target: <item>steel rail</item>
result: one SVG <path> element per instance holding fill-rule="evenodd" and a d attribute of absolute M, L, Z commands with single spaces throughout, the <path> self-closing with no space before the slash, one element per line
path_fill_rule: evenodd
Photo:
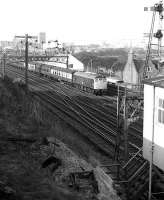
<path fill-rule="evenodd" d="M 67 101 L 67 103 L 66 103 L 68 106 L 68 100 L 69 99 L 69 101 L 70 101 L 70 98 L 69 96 L 64 93 L 66 92 L 61 92 L 60 90 L 60 99 L 61 97 L 61 93 L 64 97 L 65 99 L 67 96 L 68 99 L 65 101 Z M 82 116 L 82 113 L 81 115 L 80 113 L 81 117 L 84 117 L 83 118 L 83 119 L 87 120 L 88 123 L 88 118 L 85 116 L 84 115 Z M 131 143 L 129 143 L 130 145 L 136 148 L 137 146 L 135 144 Z M 54 91 L 57 92 L 59 93 L 59 91 Z M 93 123 L 93 120 L 90 122 Z M 46 88 L 49 89 L 49 87 Z M 69 105 L 71 103 L 69 102 Z M 76 113 L 77 115 L 77 110 Z M 90 128 L 90 123 L 89 126 Z M 34 86 L 33 85 L 33 87 L 34 87 Z M 36 86 L 35 85 L 35 87 L 36 87 Z M 52 86 L 51 85 L 51 87 L 52 87 Z M 44 89 L 45 89 L 45 88 L 44 87 Z M 75 109 L 74 110 L 75 112 Z M 83 108 L 83 110 L 84 110 L 84 109 Z M 93 114 L 93 113 L 92 112 L 92 114 Z M 90 116 L 90 115 L 89 114 L 89 116 Z M 90 120 L 90 119 L 89 118 L 89 120 Z M 101 127 L 102 129 L 102 126 Z M 115 133 L 115 132 L 114 131 L 114 133 Z M 100 135 L 101 135 L 101 134 L 100 133 Z"/>

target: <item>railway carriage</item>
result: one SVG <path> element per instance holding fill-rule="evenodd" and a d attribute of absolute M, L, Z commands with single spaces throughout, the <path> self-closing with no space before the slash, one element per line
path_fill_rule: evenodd
<path fill-rule="evenodd" d="M 73 83 L 72 82 L 73 75 L 75 71 L 73 70 L 63 68 L 55 67 L 51 67 L 50 76 L 59 80 L 64 81 L 69 83 Z"/>
<path fill-rule="evenodd" d="M 28 70 L 34 72 L 35 70 L 35 63 L 28 63 Z M 21 63 L 19 63 L 18 67 L 21 68 L 25 69 L 25 62 Z"/>
<path fill-rule="evenodd" d="M 25 62 L 17 62 L 19 63 L 15 63 L 14 66 L 20 68 L 21 69 L 25 69 Z M 28 63 L 28 70 L 34 72 L 35 72 L 35 63 Z"/>
<path fill-rule="evenodd" d="M 67 83 L 71 83 L 73 86 L 81 89 L 85 91 L 90 92 L 101 95 L 105 90 L 106 93 L 107 89 L 107 80 L 105 76 L 101 74 L 92 73 L 84 72 L 78 72 L 74 70 L 68 68 L 64 68 L 53 66 L 41 61 L 38 61 L 34 62 L 30 62 L 28 66 L 28 70 L 32 72 L 35 72 L 41 75 L 51 78 L 56 79 L 59 81 L 63 81 Z M 25 67 L 25 63 L 20 63 L 21 69 L 24 69 Z"/>
<path fill-rule="evenodd" d="M 35 63 L 29 63 L 28 66 L 28 70 L 34 72 L 35 70 Z"/>
<path fill-rule="evenodd" d="M 73 83 L 72 82 L 73 73 L 76 71 L 74 70 L 72 70 L 64 68 L 54 66 L 50 65 L 46 64 L 48 63 L 42 62 L 38 61 L 40 62 L 35 62 L 35 72 L 45 76 L 48 77 L 50 77 L 56 79 L 60 81 L 65 81 L 69 83 Z"/>
<path fill-rule="evenodd" d="M 22 62 L 18 62 L 18 61 L 14 63 L 12 63 L 13 66 L 19 68 L 20 69 L 24 69 L 25 68 L 25 64 Z"/>
<path fill-rule="evenodd" d="M 99 75 L 94 73 L 80 72 L 75 72 L 73 76 L 73 83 L 75 87 L 79 87 L 81 89 L 85 91 L 92 92 L 96 94 L 102 94 L 102 92 L 107 90 L 107 81 L 105 76 L 103 75 Z"/>
<path fill-rule="evenodd" d="M 45 64 L 41 64 L 40 73 L 43 75 L 48 77 L 49 75 L 50 77 L 51 71 L 51 66 Z"/>
<path fill-rule="evenodd" d="M 42 64 L 38 62 L 35 62 L 35 72 L 41 74 L 41 72 Z"/>

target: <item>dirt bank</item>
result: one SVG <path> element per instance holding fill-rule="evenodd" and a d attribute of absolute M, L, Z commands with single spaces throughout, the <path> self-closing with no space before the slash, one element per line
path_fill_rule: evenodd
<path fill-rule="evenodd" d="M 95 194 L 92 189 L 77 191 L 69 186 L 69 174 L 72 172 L 77 172 L 85 170 L 94 170 L 94 168 L 98 163 L 99 154 L 94 152 L 94 147 L 91 145 L 84 139 L 79 142 L 80 137 L 74 129 L 69 127 L 67 123 L 63 122 L 56 116 L 52 116 L 40 105 L 32 98 L 32 95 L 26 95 L 23 89 L 20 88 L 17 84 L 13 85 L 11 81 L 7 79 L 5 83 L 0 79 L 0 151 L 1 155 L 0 160 L 0 198 L 3 199 L 24 200 L 41 199 L 48 200 L 52 199 L 56 200 L 69 199 L 73 200 L 74 199 L 109 199 L 109 197 L 113 199 L 117 199 L 116 194 L 112 191 L 104 196 L 101 193 Z M 47 136 L 55 137 L 55 149 L 53 155 L 61 161 L 61 164 L 52 174 L 50 169 L 42 167 L 43 162 L 50 156 L 52 156 L 51 149 L 48 145 L 44 145 L 42 141 Z"/>

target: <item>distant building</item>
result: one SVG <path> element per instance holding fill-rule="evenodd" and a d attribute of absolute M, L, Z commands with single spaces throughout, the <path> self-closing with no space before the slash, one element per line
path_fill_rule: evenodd
<path fill-rule="evenodd" d="M 14 37 L 13 42 L 15 46 L 16 49 L 21 49 L 25 48 L 25 38 L 20 38 Z M 29 51 L 33 50 L 35 48 L 37 47 L 35 46 L 39 47 L 38 42 L 38 38 L 36 35 L 35 38 L 32 38 L 28 39 L 29 49 Z"/>
<path fill-rule="evenodd" d="M 84 64 L 76 58 L 70 54 L 69 53 L 67 58 L 67 54 L 66 56 L 65 54 L 62 58 L 62 55 L 58 57 L 53 57 L 48 61 L 50 62 L 43 62 L 46 64 L 51 65 L 56 67 L 67 68 L 78 71 L 84 71 Z M 68 59 L 68 66 L 67 64 L 67 60 Z"/>
<path fill-rule="evenodd" d="M 41 44 L 46 43 L 46 33 L 44 32 L 40 32 L 39 35 L 39 43 Z"/>
<path fill-rule="evenodd" d="M 69 53 L 68 63 L 70 67 L 70 69 L 72 65 L 72 69 L 80 71 L 84 71 L 84 64 L 76 58 L 70 54 Z"/>
<path fill-rule="evenodd" d="M 123 71 L 123 81 L 128 83 L 137 84 L 138 84 L 139 80 L 139 74 L 137 69 L 134 63 L 133 58 L 133 52 L 131 48 L 128 54 L 128 59 Z"/>
<path fill-rule="evenodd" d="M 12 41 L 0 41 L 0 45 L 2 48 L 7 47 L 11 47 L 11 49 L 14 45 L 14 42 Z"/>
<path fill-rule="evenodd" d="M 124 63 L 118 62 L 117 61 L 113 67 L 113 69 L 116 75 L 120 77 L 124 82 L 132 84 L 139 84 L 141 83 L 143 79 L 144 67 L 145 62 L 145 58 L 139 58 L 135 56 L 134 55 L 132 49 L 130 49 L 130 51 L 128 53 L 128 57 L 126 62 Z M 149 64 L 152 76 L 156 75 L 158 73 L 158 69 L 156 67 L 152 62 L 153 61 L 149 61 Z"/>

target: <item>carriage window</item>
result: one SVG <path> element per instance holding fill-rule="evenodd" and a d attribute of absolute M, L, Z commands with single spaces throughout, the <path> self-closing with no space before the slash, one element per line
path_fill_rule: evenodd
<path fill-rule="evenodd" d="M 164 99 L 159 98 L 158 107 L 158 122 L 164 124 Z"/>

